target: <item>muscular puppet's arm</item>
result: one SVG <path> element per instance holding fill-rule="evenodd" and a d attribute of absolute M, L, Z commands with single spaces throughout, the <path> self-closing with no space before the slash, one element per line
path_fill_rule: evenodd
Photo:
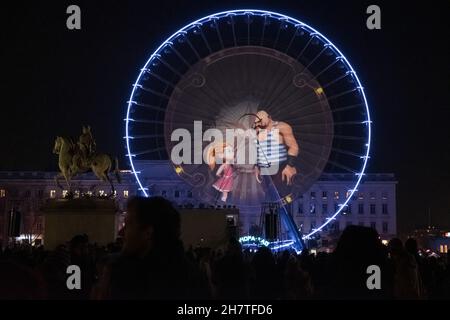
<path fill-rule="evenodd" d="M 285 144 L 287 147 L 288 155 L 292 156 L 297 157 L 299 153 L 299 147 L 293 133 L 293 131 L 290 125 L 286 123 L 282 122 L 280 122 L 278 128 L 279 128 L 279 132 L 282 136 Z"/>

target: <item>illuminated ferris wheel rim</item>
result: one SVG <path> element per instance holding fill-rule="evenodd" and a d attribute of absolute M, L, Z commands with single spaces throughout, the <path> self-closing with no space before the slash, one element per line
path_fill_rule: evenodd
<path fill-rule="evenodd" d="M 191 28 L 202 25 L 207 22 L 225 17 L 243 15 L 251 16 L 255 15 L 269 17 L 293 24 L 296 28 L 301 28 L 309 32 L 311 36 L 317 37 L 323 41 L 325 46 L 331 47 L 338 55 L 335 59 L 339 59 L 345 63 L 356 80 L 357 86 L 362 97 L 365 109 L 367 130 L 366 154 L 362 156 L 363 162 L 360 172 L 354 174 L 357 176 L 356 182 L 353 188 L 349 190 L 350 194 L 346 198 L 345 202 L 341 204 L 336 212 L 332 215 L 321 225 L 317 228 L 312 230 L 309 234 L 303 236 L 303 239 L 308 239 L 313 235 L 321 231 L 327 225 L 334 220 L 348 204 L 360 184 L 365 171 L 369 157 L 371 140 L 371 119 L 367 99 L 362 85 L 355 71 L 348 60 L 336 46 L 326 37 L 321 33 L 312 27 L 296 19 L 286 15 L 270 11 L 257 9 L 238 9 L 219 12 L 203 17 L 188 24 L 174 33 L 161 44 L 150 56 L 141 70 L 133 86 L 127 105 L 125 132 L 125 136 L 127 152 L 127 156 L 129 159 L 131 168 L 138 184 L 139 188 L 143 193 L 145 197 L 149 196 L 146 189 L 142 184 L 134 165 L 133 158 L 135 155 L 131 152 L 129 130 L 129 122 L 133 121 L 130 117 L 130 113 L 133 103 L 133 98 L 142 76 L 150 63 L 159 56 L 162 49 L 167 45 L 172 44 L 172 40 L 187 33 Z"/>

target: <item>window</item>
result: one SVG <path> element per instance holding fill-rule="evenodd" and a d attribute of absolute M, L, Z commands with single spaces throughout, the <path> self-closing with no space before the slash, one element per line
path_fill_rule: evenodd
<path fill-rule="evenodd" d="M 375 192 L 371 191 L 373 192 L 370 192 L 370 198 L 371 200 L 375 200 L 376 199 L 376 195 Z"/>
<path fill-rule="evenodd" d="M 123 193 L 124 198 L 128 198 L 129 196 L 129 191 L 128 190 L 124 190 Z"/>
<path fill-rule="evenodd" d="M 345 197 L 348 198 L 349 198 L 351 192 L 349 191 L 347 191 Z"/>
<path fill-rule="evenodd" d="M 388 222 L 383 222 L 382 225 L 382 232 L 384 233 L 388 233 Z"/>
<path fill-rule="evenodd" d="M 382 203 L 382 214 L 388 214 L 388 206 L 385 202 L 383 205 Z"/>
<path fill-rule="evenodd" d="M 304 212 L 303 207 L 303 203 L 299 203 L 298 206 L 298 214 L 303 214 Z"/>
<path fill-rule="evenodd" d="M 31 191 L 30 190 L 26 190 L 24 193 L 24 197 L 28 197 L 27 198 L 31 197 Z"/>
<path fill-rule="evenodd" d="M 339 205 L 338 203 L 334 203 L 334 212 L 337 212 L 338 211 L 340 206 Z"/>
<path fill-rule="evenodd" d="M 385 191 L 383 191 L 382 194 L 382 198 L 383 200 L 387 200 L 388 196 L 388 193 Z"/>
<path fill-rule="evenodd" d="M 103 190 L 99 190 L 99 196 L 104 196 L 105 195 L 105 191 Z M 75 195 L 77 192 L 78 191 L 75 191 Z"/>
<path fill-rule="evenodd" d="M 316 223 L 313 219 L 310 224 L 310 228 L 312 232 L 313 230 L 314 228 L 315 230 L 316 224 Z"/>
<path fill-rule="evenodd" d="M 193 195 L 192 191 L 187 191 L 187 196 L 188 198 L 192 198 L 193 196 Z"/>
<path fill-rule="evenodd" d="M 372 229 L 376 229 L 376 222 L 372 222 L 371 221 L 370 226 Z"/>
<path fill-rule="evenodd" d="M 359 192 L 358 194 L 358 198 L 359 200 L 363 200 L 364 198 L 364 196 L 362 192 Z"/>
<path fill-rule="evenodd" d="M 311 200 L 315 200 L 316 194 L 315 192 L 311 192 L 310 194 Z"/>
<path fill-rule="evenodd" d="M 179 198 L 180 196 L 180 191 L 178 190 L 177 189 L 174 193 L 175 198 Z"/>
<path fill-rule="evenodd" d="M 316 212 L 316 205 L 314 204 L 310 204 L 310 212 L 311 214 L 315 214 Z"/>
<path fill-rule="evenodd" d="M 349 203 L 347 206 L 346 210 L 347 214 L 351 214 L 352 212 L 352 204 Z"/>
<path fill-rule="evenodd" d="M 336 191 L 334 193 L 334 199 L 337 199 L 335 200 L 339 199 L 339 193 L 340 192 Z"/>
<path fill-rule="evenodd" d="M 0 189 L 0 198 L 7 196 L 6 195 L 6 190 L 4 189 Z"/>
<path fill-rule="evenodd" d="M 55 198 L 56 194 L 56 190 L 50 190 L 50 198 Z"/>
<path fill-rule="evenodd" d="M 63 190 L 62 193 L 63 198 L 65 198 L 67 196 L 68 192 L 68 190 Z"/>
<path fill-rule="evenodd" d="M 166 197 L 167 195 L 167 191 L 166 190 L 162 190 L 161 192 L 161 196 Z"/>
<path fill-rule="evenodd" d="M 364 205 L 363 203 L 359 203 L 358 206 L 358 214 L 364 214 Z"/>
<path fill-rule="evenodd" d="M 328 214 L 328 208 L 327 204 L 322 204 L 322 214 L 324 215 Z"/>
<path fill-rule="evenodd" d="M 376 205 L 374 204 L 370 204 L 370 214 L 375 215 L 376 213 Z"/>
<path fill-rule="evenodd" d="M 322 194 L 323 201 L 324 200 L 328 199 L 327 198 L 327 191 L 323 191 Z"/>
<path fill-rule="evenodd" d="M 44 190 L 38 190 L 38 196 L 39 198 L 43 198 L 44 192 Z"/>

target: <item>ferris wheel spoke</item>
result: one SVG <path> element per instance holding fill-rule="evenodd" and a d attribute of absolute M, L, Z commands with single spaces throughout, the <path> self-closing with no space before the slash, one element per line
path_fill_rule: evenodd
<path fill-rule="evenodd" d="M 300 73 L 300 74 L 304 72 L 305 70 L 309 70 L 310 66 L 321 56 L 324 51 L 328 49 L 329 48 L 325 47 L 307 64 L 309 65 L 304 66 L 301 72 Z"/>
<path fill-rule="evenodd" d="M 298 92 L 294 91 L 283 100 L 283 104 L 290 109 L 291 109 L 292 106 L 301 104 L 301 102 L 313 94 L 319 95 L 313 90 L 310 90 L 305 94 L 297 99 L 295 96 Z M 327 98 L 328 101 L 332 100 L 345 94 L 356 91 L 357 89 L 358 88 L 353 88 L 353 89 L 346 91 L 343 92 Z M 301 108 L 303 109 L 307 107 L 313 106 L 317 103 L 321 101 L 319 100 L 307 105 L 303 105 Z M 322 86 L 322 90 L 323 89 L 336 82 L 336 78 L 335 80 L 331 81 L 324 86 Z M 295 112 L 295 110 L 292 110 L 291 113 Z M 284 103 L 288 102 L 288 104 L 287 105 Z M 340 80 L 340 79 L 337 79 L 337 81 Z M 337 77 L 341 78 L 342 80 L 342 77 Z M 346 74 L 344 77 L 347 76 Z"/>
<path fill-rule="evenodd" d="M 233 42 L 235 47 L 237 46 L 237 42 L 235 30 L 235 26 L 234 23 L 235 23 L 233 18 L 234 16 L 234 14 L 229 14 L 228 16 L 230 20 L 230 24 L 232 29 L 233 38 Z"/>
<path fill-rule="evenodd" d="M 294 31 L 292 36 L 285 50 L 284 49 L 284 53 L 290 52 L 289 51 L 291 47 L 294 42 L 295 38 L 299 36 L 299 29 L 301 29 L 301 26 L 295 26 L 296 28 L 296 30 Z"/>
<path fill-rule="evenodd" d="M 209 43 L 204 34 L 203 30 L 200 27 L 200 33 L 203 40 L 208 50 L 209 54 L 213 53 L 212 52 L 212 50 Z"/>
<path fill-rule="evenodd" d="M 337 59 L 336 58 L 333 62 L 328 65 L 312 78 L 313 79 L 315 80 L 321 75 L 327 71 L 336 64 L 339 60 Z"/>
<path fill-rule="evenodd" d="M 170 47 L 171 49 L 176 55 L 183 63 L 188 69 L 189 67 L 190 69 L 191 65 L 183 56 L 175 47 L 173 44 Z"/>
<path fill-rule="evenodd" d="M 133 100 L 133 101 L 128 102 L 132 105 L 136 105 L 145 108 L 158 111 L 165 111 L 165 108 L 163 108 L 159 106 L 152 105 Z"/>
<path fill-rule="evenodd" d="M 157 79 L 161 82 L 172 88 L 174 88 L 175 87 L 173 83 L 167 80 L 155 73 L 149 69 L 144 69 L 145 72 L 153 77 Z"/>
<path fill-rule="evenodd" d="M 133 140 L 136 139 L 151 139 L 164 137 L 164 134 L 149 134 L 147 135 L 136 135 L 128 136 L 128 138 Z"/>
<path fill-rule="evenodd" d="M 332 160 L 328 160 L 328 163 L 333 165 L 334 166 L 339 168 L 345 170 L 354 174 L 358 174 L 358 171 L 353 170 L 353 169 L 348 167 L 348 166 L 343 165 Z"/>
<path fill-rule="evenodd" d="M 193 45 L 191 41 L 190 41 L 188 36 L 185 36 L 186 43 L 187 43 L 192 50 L 193 52 L 196 56 L 198 60 L 201 60 L 201 57 L 194 45 Z"/>
<path fill-rule="evenodd" d="M 359 104 L 348 105 L 343 107 L 326 110 L 322 110 L 318 112 L 310 113 L 305 115 L 297 116 L 299 117 L 289 118 L 292 120 L 303 120 L 312 117 L 318 116 L 322 114 L 327 114 L 325 113 L 331 114 L 349 110 L 352 109 L 359 108 L 363 107 L 363 103 L 357 103 Z"/>
<path fill-rule="evenodd" d="M 130 154 L 131 157 L 135 157 L 146 154 L 157 153 L 160 151 L 164 151 L 166 150 L 165 147 L 158 147 L 160 148 L 151 149 L 147 149 L 142 151 L 136 152 Z"/>
<path fill-rule="evenodd" d="M 214 20 L 214 24 L 215 28 L 219 41 L 221 48 L 222 49 L 224 49 L 224 44 L 220 29 L 216 19 L 215 18 L 211 19 Z"/>
<path fill-rule="evenodd" d="M 138 118 L 140 119 L 133 119 L 132 122 L 135 123 L 139 123 L 156 124 L 164 124 L 164 122 L 162 121 L 156 120 L 144 119 Z"/>
<path fill-rule="evenodd" d="M 300 59 L 303 55 L 306 50 L 309 46 L 309 45 L 313 39 L 314 37 L 314 35 L 312 35 L 309 40 L 308 40 L 306 44 L 301 51 L 296 57 L 295 59 L 298 61 L 300 61 Z"/>
<path fill-rule="evenodd" d="M 331 150 L 336 152 L 339 153 L 349 155 L 358 158 L 363 159 L 365 156 L 351 151 L 345 150 L 338 148 L 334 148 L 334 146 Z"/>
<path fill-rule="evenodd" d="M 280 31 L 281 33 L 283 23 L 284 23 L 286 22 L 281 20 L 278 22 L 280 22 L 277 32 L 272 48 L 276 48 L 280 34 Z"/>
<path fill-rule="evenodd" d="M 305 105 L 301 105 L 301 100 L 304 100 L 309 94 L 313 92 L 313 90 L 306 95 L 297 100 L 296 100 L 291 103 L 287 105 L 285 105 L 285 108 L 291 109 L 291 107 L 300 105 L 302 106 L 299 108 L 302 110 L 312 107 L 317 104 L 324 102 L 320 100 L 317 100 L 311 103 Z M 359 89 L 354 88 L 353 89 L 347 90 L 329 97 L 327 97 L 327 101 L 331 101 L 337 98 L 350 93 L 357 91 Z M 293 111 L 289 113 L 289 115 L 295 112 Z"/>
<path fill-rule="evenodd" d="M 167 100 L 171 99 L 170 98 L 170 96 L 147 87 L 145 87 L 139 84 L 137 84 L 133 86 L 135 86 L 140 89 L 144 91 L 148 92 L 152 94 L 166 99 Z"/>
<path fill-rule="evenodd" d="M 174 68 L 168 63 L 159 55 L 158 57 L 157 55 L 157 60 L 158 60 L 165 66 L 180 78 L 183 76 L 181 73 Z"/>
<path fill-rule="evenodd" d="M 264 17 L 262 32 L 262 34 L 260 40 L 260 46 L 263 46 L 264 42 L 265 33 L 265 29 L 267 24 L 267 16 L 269 15 L 263 15 Z"/>

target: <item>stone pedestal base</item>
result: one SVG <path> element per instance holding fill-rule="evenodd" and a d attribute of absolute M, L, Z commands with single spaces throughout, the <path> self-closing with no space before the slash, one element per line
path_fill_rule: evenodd
<path fill-rule="evenodd" d="M 43 209 L 44 215 L 44 245 L 46 249 L 53 250 L 58 244 L 63 244 L 68 241 L 74 236 L 78 234 L 87 234 L 91 243 L 95 242 L 100 245 L 105 245 L 115 240 L 116 236 L 116 208 L 115 201 L 111 199 L 55 199 L 49 200 Z"/>

